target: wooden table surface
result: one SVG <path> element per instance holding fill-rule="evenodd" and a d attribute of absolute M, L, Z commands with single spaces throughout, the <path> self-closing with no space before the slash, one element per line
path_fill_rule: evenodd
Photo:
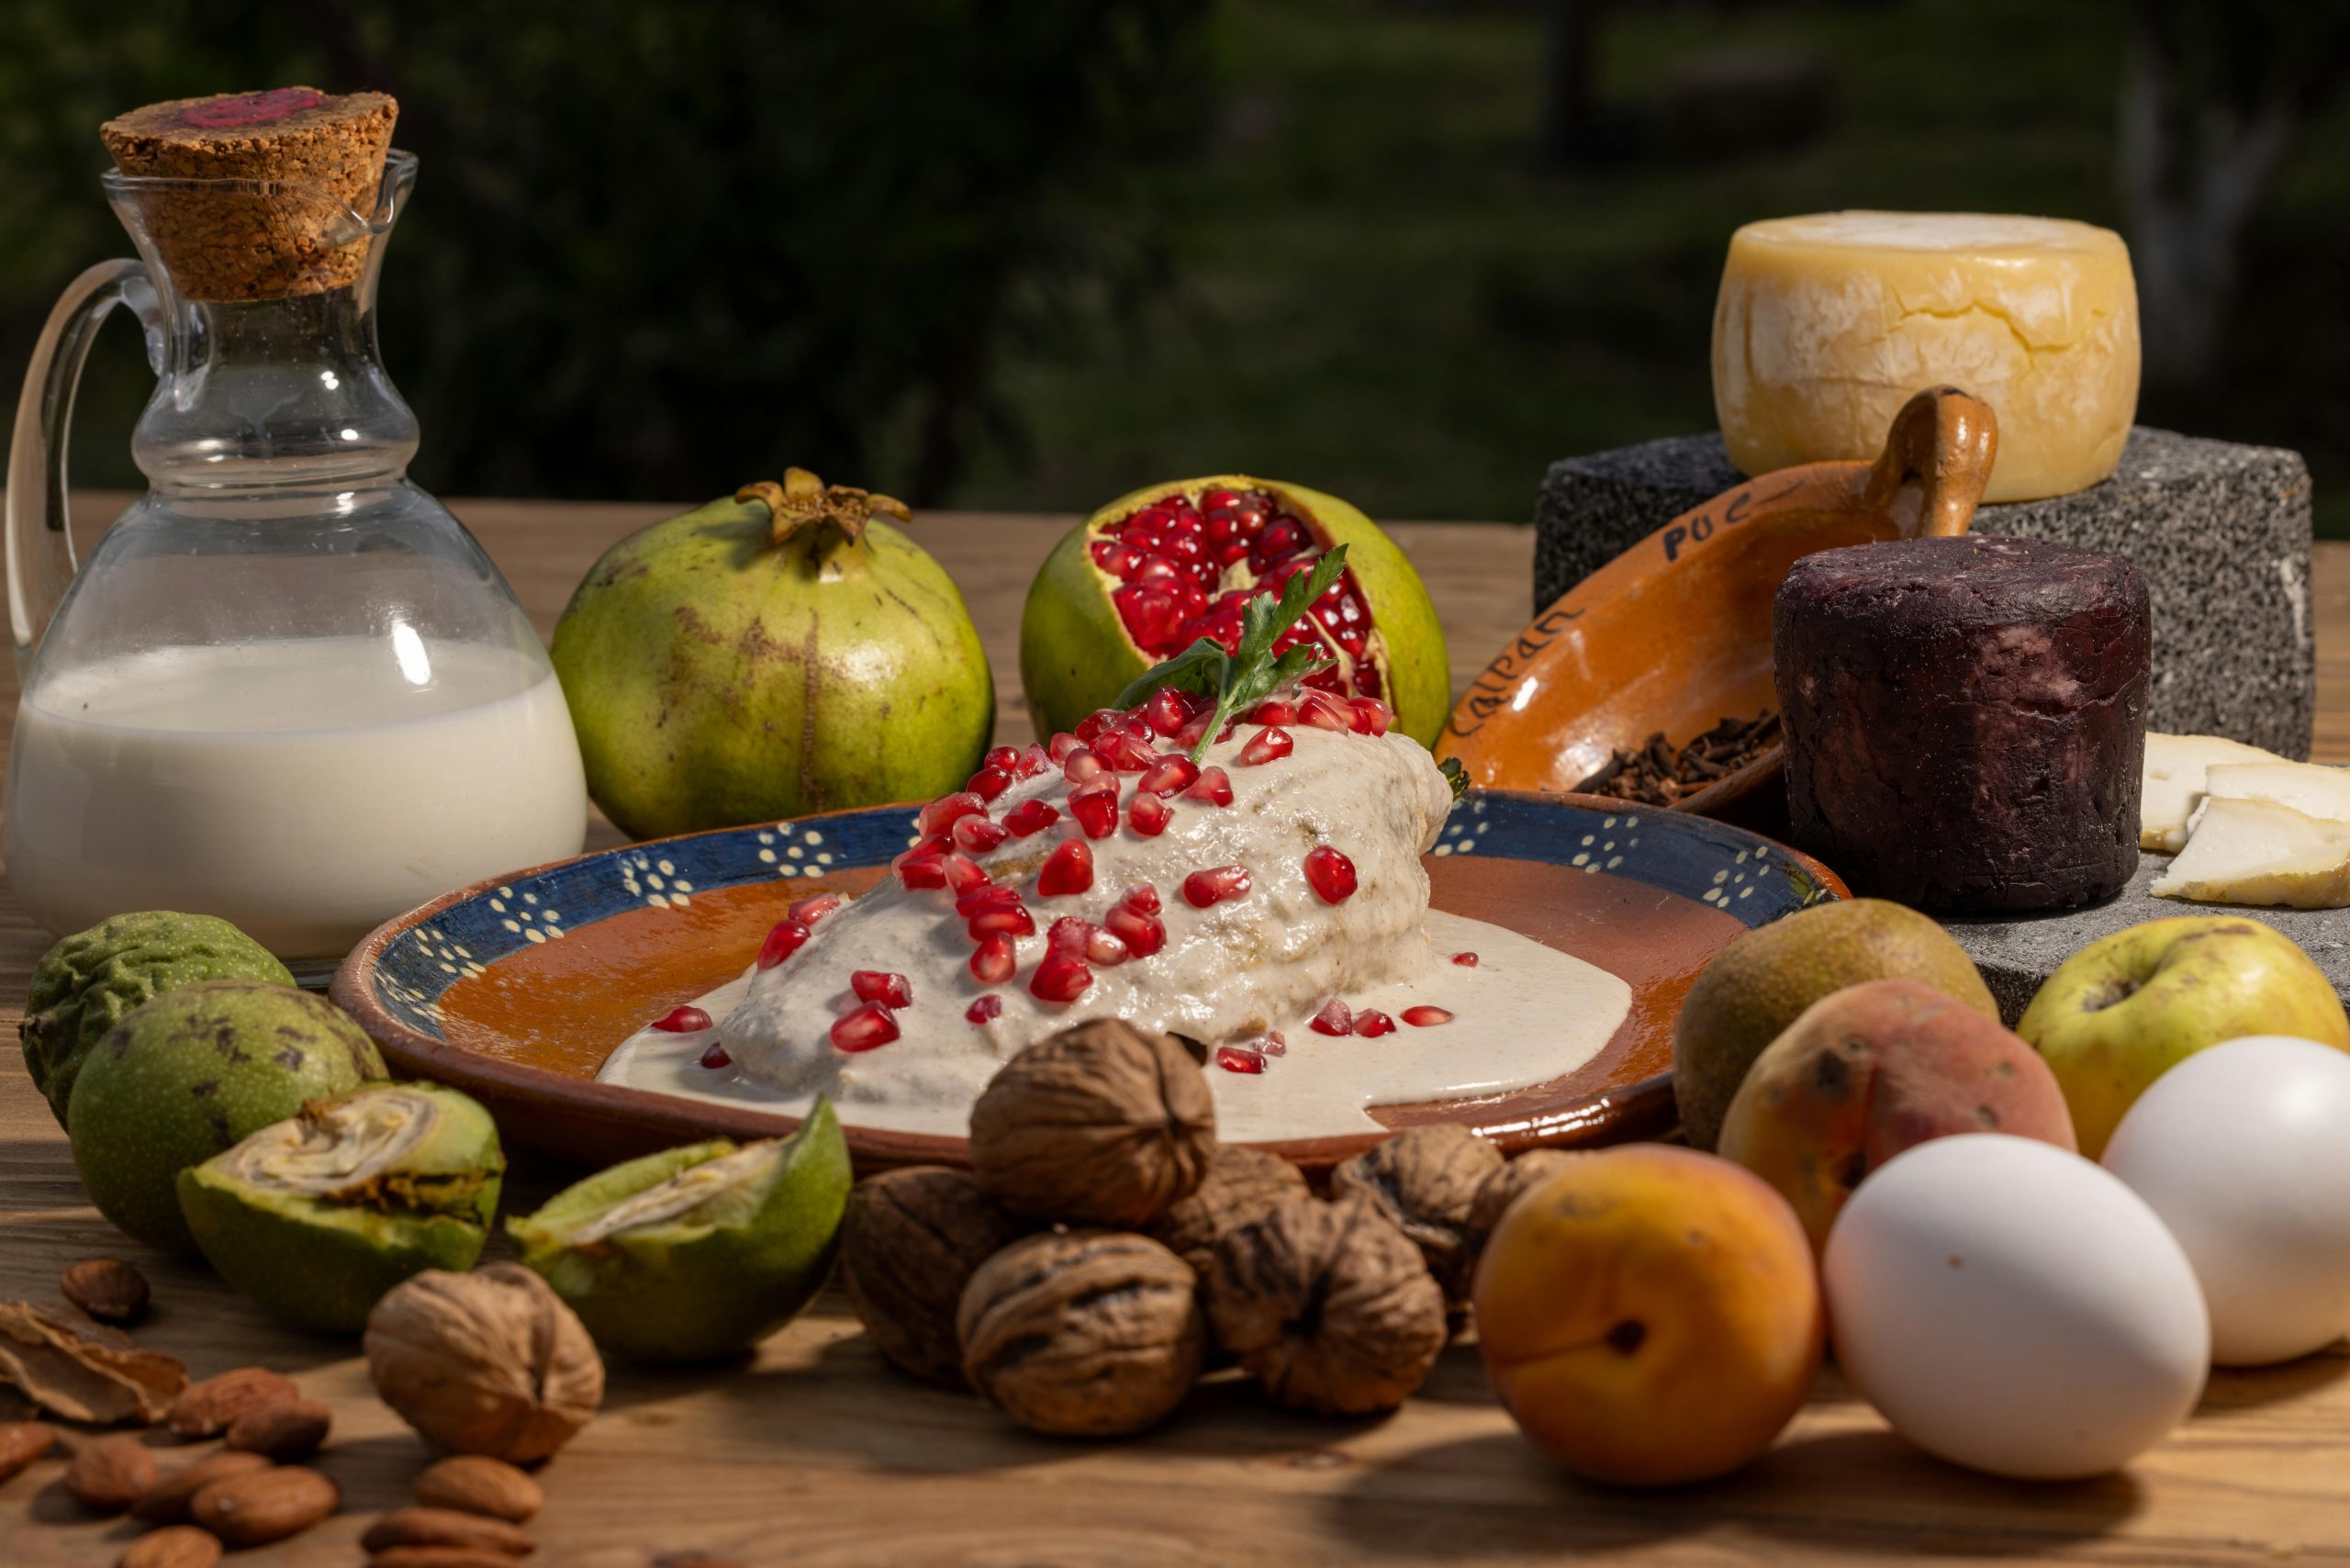
<path fill-rule="evenodd" d="M 646 1568 L 666 1555 L 698 1551 L 747 1564 L 1057 1565 L 1493 1563 L 1595 1558 L 1677 1563 L 1874 1562 L 1997 1554 L 2140 1564 L 2350 1560 L 2350 1353 L 2343 1347 L 2281 1370 L 2217 1375 L 2191 1423 L 2119 1477 L 2061 1486 L 2000 1483 L 1942 1465 L 1907 1448 L 1830 1373 L 1774 1450 L 1738 1477 L 1651 1495 L 1588 1488 L 1555 1473 L 1523 1443 L 1486 1391 L 1472 1347 L 1454 1345 L 1422 1394 L 1388 1420 L 1325 1422 L 1269 1410 L 1241 1383 L 1209 1384 L 1160 1432 L 1129 1443 L 1069 1443 L 1028 1436 L 973 1400 L 913 1385 L 879 1361 L 835 1291 L 745 1364 L 662 1375 L 616 1369 L 603 1415 L 543 1472 L 549 1505 L 532 1528 L 550 1568 Z M 133 1258 L 154 1279 L 158 1306 L 138 1338 L 185 1360 L 197 1376 L 259 1362 L 288 1372 L 338 1413 L 334 1440 L 319 1462 L 345 1489 L 346 1514 L 290 1542 L 231 1557 L 232 1565 L 357 1565 L 367 1516 L 403 1503 L 425 1450 L 372 1394 L 352 1344 L 278 1331 L 207 1274 L 129 1244 L 84 1203 L 64 1140 L 12 1051 L 0 1056 L 0 1297 L 50 1297 L 64 1264 L 97 1253 Z M 1428 579 L 1456 650 L 1456 686 L 1527 617 L 1531 532 L 1495 524 L 1398 527 Z M 1001 684 L 1002 739 L 1026 736 L 1017 692 L 1016 621 L 1029 574 L 1068 520 L 959 514 L 922 522 L 915 531 L 964 586 Z M 459 507 L 543 631 L 594 556 L 661 508 L 480 502 Z M 113 1564 L 130 1531 L 82 1515 L 61 1490 L 53 1460 L 0 1487 L 0 1568 Z M 2350 759 L 2350 544 L 2319 551 L 2320 756 Z M 0 895 L 0 1007 L 13 1020 L 45 939 Z M 524 1165 L 509 1197 L 531 1207 L 569 1173 Z"/>

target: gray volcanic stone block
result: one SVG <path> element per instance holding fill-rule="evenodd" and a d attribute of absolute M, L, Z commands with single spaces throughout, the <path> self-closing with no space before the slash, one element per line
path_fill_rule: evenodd
<path fill-rule="evenodd" d="M 2092 942 L 2135 924 L 2176 916 L 2236 915 L 2272 925 L 2297 943 L 2323 970 L 2346 1005 L 2350 1005 L 2350 910 L 2301 910 L 2194 903 L 2154 897 L 2146 890 L 2169 867 L 2171 857 L 2146 852 L 2128 886 L 2111 901 L 2092 907 L 2014 918 L 1942 918 L 1942 924 L 1982 971 L 2007 1023 L 2012 1027 L 2040 986 L 2062 962 Z"/>
<path fill-rule="evenodd" d="M 2150 588 L 2154 631 L 2154 679 L 2147 727 L 2162 732 L 2221 734 L 2300 759 L 2308 756 L 2314 717 L 2314 648 L 2310 582 L 2311 503 L 2309 473 L 2300 454 L 2136 427 L 2112 479 L 2074 496 L 1980 508 L 1975 532 L 2045 539 L 2121 555 L 2136 565 Z M 1743 480 L 1715 434 L 1657 441 L 1553 464 L 1537 505 L 1534 602 L 1538 610 L 1650 532 Z"/>

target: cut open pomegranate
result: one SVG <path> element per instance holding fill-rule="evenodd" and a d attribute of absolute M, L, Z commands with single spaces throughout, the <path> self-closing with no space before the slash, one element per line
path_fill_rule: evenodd
<path fill-rule="evenodd" d="M 1127 513 L 1101 520 L 1089 536 L 1092 565 L 1117 584 L 1110 597 L 1130 640 L 1151 662 L 1167 659 L 1203 636 L 1236 653 L 1243 632 L 1243 606 L 1258 594 L 1278 593 L 1292 577 L 1309 570 L 1334 541 L 1299 501 L 1286 499 L 1270 489 L 1216 485 L 1192 493 L 1175 488 Z M 1272 645 L 1276 653 L 1303 643 L 1318 646 L 1331 662 L 1307 679 L 1311 685 L 1348 695 L 1386 696 L 1391 685 L 1384 644 L 1376 635 L 1369 602 L 1351 566 L 1299 622 L 1282 630 Z"/>

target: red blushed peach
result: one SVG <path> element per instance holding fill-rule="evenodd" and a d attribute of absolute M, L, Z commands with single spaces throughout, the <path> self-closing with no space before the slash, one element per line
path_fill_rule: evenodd
<path fill-rule="evenodd" d="M 2072 1121 L 2059 1084 L 2044 1060 L 2019 1036 L 1929 986 L 1908 980 L 1883 980 L 1845 988 L 1814 1003 L 1765 1049 L 1744 1080 L 1724 1119 L 1718 1152 L 1756 1172 L 1789 1200 L 1817 1251 L 1852 1191 L 1866 1175 L 1905 1149 L 1930 1138 L 1962 1133 L 2003 1132 L 2076 1149 Z"/>
<path fill-rule="evenodd" d="M 1679 1484 L 1728 1473 L 1764 1451 L 1805 1400 L 1822 1354 L 1822 1315 L 1812 1256 L 1796 1215 L 1771 1187 L 1732 1162 L 1684 1148 L 1640 1144 L 1583 1155 L 1512 1204 L 1492 1235 L 1476 1274 L 1474 1300 L 1480 1348 L 1494 1390 L 1528 1438 L 1572 1473 L 1597 1482 L 1641 1485 Z"/>

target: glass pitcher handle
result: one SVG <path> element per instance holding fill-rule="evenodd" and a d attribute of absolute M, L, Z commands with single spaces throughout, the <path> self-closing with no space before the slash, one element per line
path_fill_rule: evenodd
<path fill-rule="evenodd" d="M 52 310 L 35 348 L 17 408 L 6 473 L 5 534 L 6 572 L 12 635 L 20 683 L 33 654 L 77 566 L 69 523 L 67 501 L 67 448 L 72 410 L 84 365 L 102 320 L 114 307 L 129 303 L 151 326 L 156 306 L 145 268 L 136 261 L 118 259 L 91 266 L 70 285 Z"/>

